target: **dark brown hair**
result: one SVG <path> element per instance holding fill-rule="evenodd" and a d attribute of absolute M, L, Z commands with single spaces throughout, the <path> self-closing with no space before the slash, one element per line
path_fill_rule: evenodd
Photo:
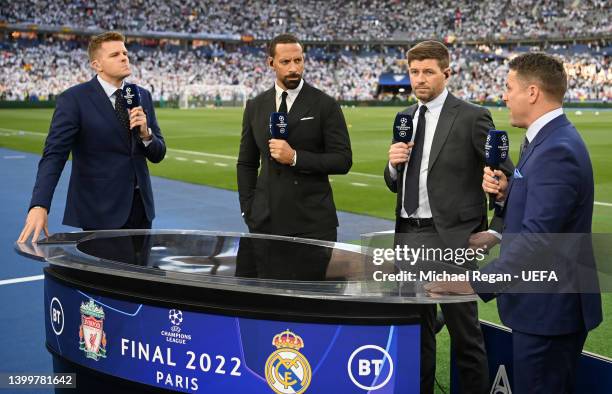
<path fill-rule="evenodd" d="M 118 41 L 125 42 L 125 36 L 119 32 L 109 31 L 111 32 L 106 32 L 92 37 L 89 43 L 88 48 L 88 54 L 90 61 L 94 59 L 95 53 L 101 47 L 102 43 L 112 41 Z"/>
<path fill-rule="evenodd" d="M 275 50 L 277 44 L 299 44 L 303 52 L 304 47 L 297 37 L 291 34 L 282 34 L 273 38 L 270 42 L 268 46 L 268 54 L 271 58 L 275 56 Z"/>
<path fill-rule="evenodd" d="M 437 60 L 438 65 L 442 71 L 443 70 L 449 67 L 450 61 L 450 54 L 448 48 L 442 43 L 438 41 L 428 40 L 429 41 L 424 41 L 417 44 L 410 49 L 407 54 L 408 65 L 415 60 L 419 61 L 429 59 L 433 59 Z"/>
<path fill-rule="evenodd" d="M 522 80 L 535 83 L 546 93 L 552 98 L 562 103 L 567 87 L 567 76 L 562 62 L 553 56 L 540 52 L 527 53 L 517 56 L 509 62 L 509 69 L 516 71 L 518 77 Z"/>

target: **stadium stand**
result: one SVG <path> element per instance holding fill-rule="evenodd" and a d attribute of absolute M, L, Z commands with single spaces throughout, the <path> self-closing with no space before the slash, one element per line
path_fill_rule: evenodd
<path fill-rule="evenodd" d="M 219 86 L 219 92 L 207 91 L 206 95 L 220 96 L 225 101 L 235 99 L 236 89 L 222 88 L 238 84 L 249 98 L 261 92 L 272 84 L 272 76 L 265 62 L 265 40 L 279 33 L 291 31 L 307 42 L 307 60 L 306 79 L 338 99 L 348 101 L 393 99 L 393 95 L 379 94 L 378 81 L 382 73 L 405 73 L 405 51 L 409 43 L 429 37 L 446 41 L 453 51 L 451 91 L 467 100 L 495 102 L 500 100 L 508 59 L 523 51 L 544 50 L 564 59 L 571 83 L 565 100 L 609 102 L 612 98 L 612 79 L 611 56 L 612 26 L 609 21 L 612 2 L 604 0 L 560 0 L 424 1 L 418 8 L 397 0 L 350 0 L 327 2 L 308 0 L 297 3 L 284 0 L 241 0 L 195 1 L 129 0 L 119 3 L 82 0 L 25 0 L 17 2 L 3 2 L 0 13 L 0 101 L 30 101 L 51 100 L 69 86 L 92 77 L 86 54 L 87 36 L 101 30 L 116 29 L 127 32 L 133 68 L 133 81 L 149 88 L 157 101 L 177 101 L 188 86 Z M 188 39 L 172 36 L 181 33 L 208 35 L 209 39 Z M 144 32 L 158 32 L 163 38 L 145 38 Z M 22 26 L 15 31 L 10 26 Z"/>
<path fill-rule="evenodd" d="M 609 22 L 611 3 L 606 0 L 547 0 L 543 1 L 509 0 L 476 1 L 466 0 L 420 1 L 418 6 L 398 0 L 362 0 L 326 1 L 308 0 L 297 2 L 286 0 L 271 1 L 235 0 L 130 0 L 119 2 L 76 0 L 51 1 L 43 0 L 3 1 L 0 19 L 10 23 L 26 23 L 112 30 L 201 33 L 238 38 L 243 35 L 251 35 L 257 39 L 268 39 L 277 34 L 292 31 L 305 40 L 320 41 L 347 40 L 411 40 L 452 36 L 465 39 L 544 37 L 574 37 L 612 33 L 612 26 Z"/>

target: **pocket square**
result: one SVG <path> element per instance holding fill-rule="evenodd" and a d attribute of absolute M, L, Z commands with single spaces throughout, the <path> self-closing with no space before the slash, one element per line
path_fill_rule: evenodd
<path fill-rule="evenodd" d="M 312 116 L 310 117 L 305 117 L 300 119 L 300 121 L 306 120 L 310 120 L 315 118 Z"/>
<path fill-rule="evenodd" d="M 523 177 L 520 171 L 516 168 L 515 168 L 513 176 L 516 179 L 524 178 Z"/>

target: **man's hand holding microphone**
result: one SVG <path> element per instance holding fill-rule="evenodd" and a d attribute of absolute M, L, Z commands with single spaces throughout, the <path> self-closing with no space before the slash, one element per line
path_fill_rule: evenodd
<path fill-rule="evenodd" d="M 288 121 L 288 114 L 285 112 L 274 112 L 270 114 L 269 129 L 270 133 L 269 146 L 270 156 L 280 164 L 289 165 L 295 165 L 296 161 L 296 151 L 288 144 L 287 139 L 289 134 Z"/>
<path fill-rule="evenodd" d="M 147 123 L 147 117 L 141 105 L 141 97 L 137 85 L 133 84 L 126 84 L 123 89 L 123 96 L 126 101 L 126 105 L 129 112 L 130 128 L 133 132 L 138 132 L 140 139 L 144 141 L 148 141 L 152 139 L 152 135 L 149 131 Z"/>
<path fill-rule="evenodd" d="M 508 179 L 504 172 L 498 169 L 493 170 L 488 166 L 484 168 L 482 188 L 488 194 L 494 197 L 496 202 L 500 203 L 504 203 L 507 196 L 508 183 Z"/>
<path fill-rule="evenodd" d="M 509 146 L 508 134 L 504 131 L 492 129 L 488 133 L 485 145 L 485 158 L 486 166 L 484 166 L 482 187 L 484 192 L 488 194 L 490 199 L 490 209 L 495 208 L 495 204 L 504 203 L 506 197 L 508 185 L 508 180 L 506 176 L 500 168 L 501 164 L 508 158 Z M 499 237 L 490 231 L 481 231 L 471 235 L 469 239 L 469 246 L 473 249 L 484 248 L 488 250 L 500 242 Z"/>

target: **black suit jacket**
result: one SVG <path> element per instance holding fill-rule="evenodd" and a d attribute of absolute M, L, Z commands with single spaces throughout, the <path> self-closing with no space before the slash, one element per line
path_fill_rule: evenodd
<path fill-rule="evenodd" d="M 465 247 L 469 236 L 472 232 L 487 230 L 487 199 L 482 189 L 483 169 L 485 165 L 484 147 L 488 131 L 494 127 L 490 113 L 487 109 L 461 100 L 449 93 L 442 107 L 431 148 L 429 159 L 427 183 L 428 196 L 435 226 L 442 239 L 450 247 Z M 388 163 L 384 170 L 385 181 L 390 190 L 397 193 L 396 217 L 400 218 L 401 204 L 402 200 L 401 173 L 396 180 L 391 179 Z M 514 169 L 510 158 L 502 165 L 502 169 L 509 177 Z M 501 219 L 495 216 L 490 226 L 501 233 Z M 414 104 L 402 112 L 414 116 L 418 106 Z"/>
<path fill-rule="evenodd" d="M 268 146 L 270 113 L 276 111 L 275 92 L 273 88 L 248 101 L 244 113 L 241 142 L 237 165 L 238 188 L 241 210 L 250 231 L 286 235 L 293 235 L 336 228 L 338 223 L 331 187 L 328 178 L 328 174 L 346 174 L 352 166 L 352 155 L 347 126 L 338 103 L 331 97 L 305 82 L 289 113 L 289 131 L 288 144 L 298 152 L 296 166 L 282 165 L 271 158 Z"/>

